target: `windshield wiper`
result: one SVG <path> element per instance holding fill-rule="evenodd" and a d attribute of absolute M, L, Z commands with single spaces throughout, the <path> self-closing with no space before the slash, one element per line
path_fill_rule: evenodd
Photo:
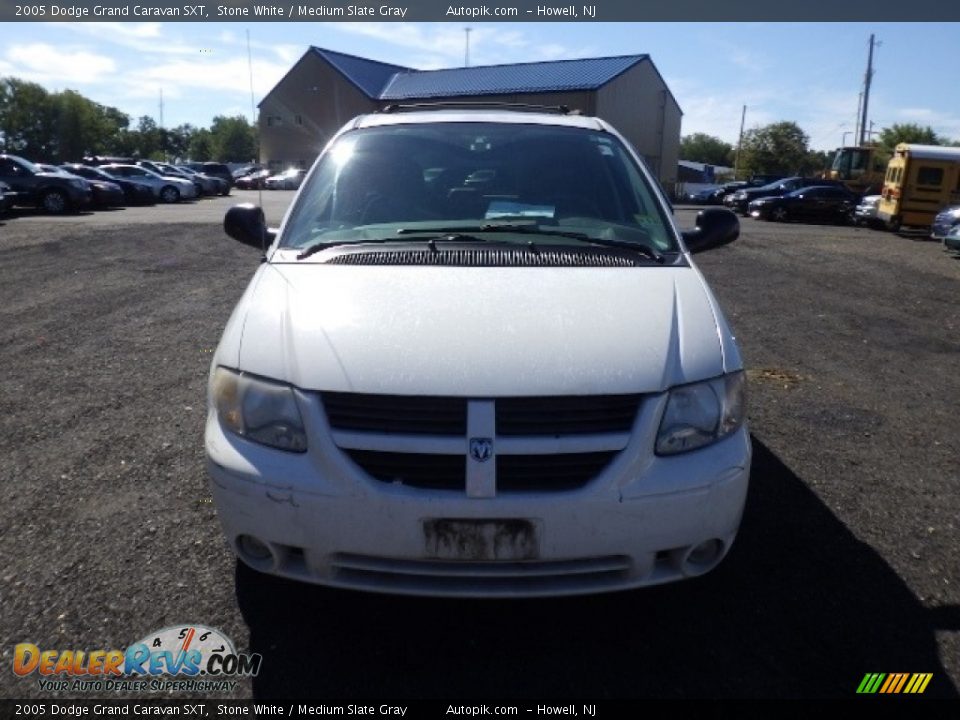
<path fill-rule="evenodd" d="M 661 264 L 665 261 L 663 255 L 652 248 L 642 244 L 607 238 L 599 238 L 582 232 L 540 229 L 536 224 L 491 224 L 455 227 L 401 228 L 396 231 L 396 236 L 431 234 L 425 240 L 432 251 L 436 253 L 436 242 L 489 242 L 488 238 L 477 237 L 472 233 L 497 233 L 502 232 L 568 238 L 599 246 L 630 250 Z M 382 244 L 398 242 L 401 238 L 395 236 L 362 240 L 319 242 L 308 246 L 296 256 L 298 260 L 303 260 L 316 253 L 332 247 L 371 244 Z M 537 253 L 538 249 L 531 240 L 528 244 L 532 251 Z"/>

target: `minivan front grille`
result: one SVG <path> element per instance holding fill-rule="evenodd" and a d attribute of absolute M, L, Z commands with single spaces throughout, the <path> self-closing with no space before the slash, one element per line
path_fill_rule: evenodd
<path fill-rule="evenodd" d="M 408 396 L 323 392 L 321 396 L 335 444 L 369 476 L 383 483 L 430 490 L 466 491 L 469 472 L 489 476 L 478 469 L 491 455 L 495 460 L 495 492 L 552 492 L 576 490 L 588 484 L 604 470 L 627 444 L 643 397 L 637 394 L 623 395 L 522 397 L 468 400 L 463 398 Z M 477 418 L 491 416 L 480 409 L 493 403 L 494 415 L 488 426 L 479 426 Z M 486 456 L 480 453 L 471 458 L 474 441 L 488 444 Z M 472 407 L 480 414 L 469 420 Z"/>
<path fill-rule="evenodd" d="M 559 455 L 500 455 L 496 458 L 497 488 L 499 492 L 553 492 L 581 488 L 598 474 L 615 456 L 616 452 L 597 452 L 593 453 L 570 453 Z M 449 490 L 464 490 L 466 475 L 466 459 L 464 455 L 445 455 L 422 453 L 404 453 L 357 450 L 345 450 L 346 454 L 369 475 L 384 483 L 424 489 Z"/>

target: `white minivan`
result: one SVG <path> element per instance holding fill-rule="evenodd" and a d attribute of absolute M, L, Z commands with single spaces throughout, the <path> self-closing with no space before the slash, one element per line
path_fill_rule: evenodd
<path fill-rule="evenodd" d="M 740 226 L 732 212 L 717 207 L 701 211 L 695 228 L 681 233 L 655 180 L 624 138 L 602 119 L 555 110 L 465 106 L 451 108 L 393 107 L 353 120 L 331 140 L 308 174 L 279 230 L 267 229 L 261 209 L 250 204 L 231 208 L 224 221 L 228 235 L 263 250 L 264 258 L 229 320 L 212 362 L 205 444 L 213 495 L 226 538 L 243 563 L 266 573 L 337 587 L 421 595 L 526 596 L 592 593 L 668 582 L 706 573 L 722 560 L 736 537 L 747 493 L 751 448 L 745 417 L 745 374 L 735 340 L 691 253 L 735 240 Z"/>

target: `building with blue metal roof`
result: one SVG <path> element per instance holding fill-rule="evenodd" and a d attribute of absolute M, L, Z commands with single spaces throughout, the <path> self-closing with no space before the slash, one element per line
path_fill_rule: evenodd
<path fill-rule="evenodd" d="M 262 160 L 272 168 L 308 167 L 332 135 L 351 118 L 397 103 L 453 101 L 478 101 L 566 106 L 609 121 L 633 144 L 665 187 L 671 190 L 677 179 L 682 111 L 648 54 L 428 70 L 417 70 L 312 46 L 260 103 L 260 143 Z"/>

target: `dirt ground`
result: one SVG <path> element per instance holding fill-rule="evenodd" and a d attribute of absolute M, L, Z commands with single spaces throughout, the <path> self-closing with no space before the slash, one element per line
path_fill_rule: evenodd
<path fill-rule="evenodd" d="M 740 537 L 719 569 L 698 580 L 635 592 L 561 600 L 459 601 L 374 596 L 265 579 L 237 565 L 219 530 L 203 467 L 202 427 L 209 356 L 235 303 L 258 264 L 258 253 L 225 237 L 220 223 L 226 206 L 258 195 L 238 192 L 231 198 L 56 218 L 28 213 L 0 219 L 0 477 L 5 493 L 0 516 L 0 696 L 47 697 L 32 679 L 18 679 L 10 672 L 14 644 L 27 641 L 48 649 L 121 649 L 155 629 L 190 621 L 220 628 L 241 648 L 264 654 L 260 675 L 237 686 L 235 697 L 424 698 L 852 697 L 865 672 L 933 672 L 926 696 L 958 698 L 960 664 L 960 261 L 934 243 L 860 228 L 744 221 L 740 241 L 696 257 L 739 338 L 748 369 L 754 461 L 750 494 Z M 278 224 L 291 193 L 264 193 L 269 223 Z M 680 208 L 677 217 L 688 226 L 695 210 Z"/>

